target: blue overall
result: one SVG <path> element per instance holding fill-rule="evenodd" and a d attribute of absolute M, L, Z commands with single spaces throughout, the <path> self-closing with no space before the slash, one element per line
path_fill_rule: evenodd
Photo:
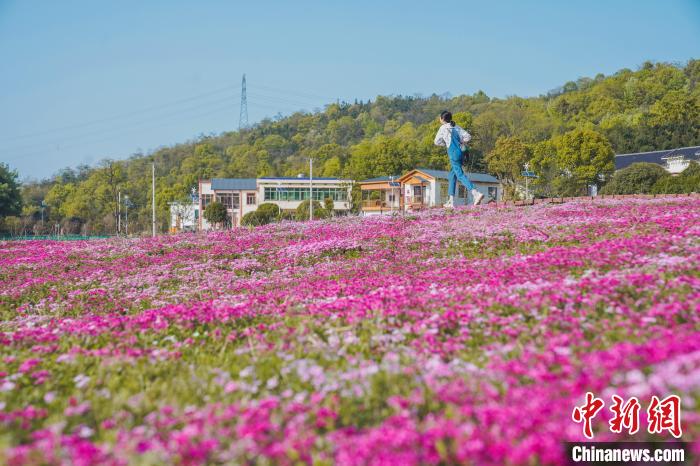
<path fill-rule="evenodd" d="M 453 127 L 450 146 L 447 148 L 451 167 L 448 178 L 448 194 L 451 196 L 455 196 L 456 188 L 456 181 L 458 180 L 465 186 L 468 191 L 474 190 L 474 186 L 464 173 L 462 168 L 463 158 L 463 154 L 460 145 L 460 139 L 459 132 Z"/>

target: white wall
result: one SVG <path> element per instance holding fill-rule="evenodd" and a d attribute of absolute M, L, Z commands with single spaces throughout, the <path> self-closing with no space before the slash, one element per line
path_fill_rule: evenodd
<path fill-rule="evenodd" d="M 264 197 L 265 187 L 272 188 L 309 188 L 309 179 L 291 180 L 258 180 L 258 205 L 265 203 L 271 203 L 277 205 L 283 210 L 294 210 L 304 201 L 288 201 L 270 200 L 266 201 Z M 336 182 L 325 180 L 313 181 L 313 188 L 347 188 L 348 194 L 348 201 L 334 201 L 334 210 L 342 211 L 351 209 L 350 195 L 352 186 L 348 180 Z M 319 201 L 322 205 L 324 201 Z"/>
<path fill-rule="evenodd" d="M 200 201 L 199 203 L 200 207 L 199 224 L 199 228 L 203 230 L 208 230 L 213 227 L 205 220 L 203 216 L 202 202 L 202 195 L 207 194 L 213 195 L 215 201 L 215 192 L 211 188 L 211 181 L 208 180 L 204 181 L 205 180 L 199 182 L 199 188 L 198 192 L 200 197 Z"/>

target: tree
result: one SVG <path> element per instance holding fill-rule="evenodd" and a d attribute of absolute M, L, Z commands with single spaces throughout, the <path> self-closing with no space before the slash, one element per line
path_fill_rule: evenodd
<path fill-rule="evenodd" d="M 210 224 L 223 226 L 227 223 L 229 218 L 228 213 L 226 207 L 222 203 L 218 202 L 211 202 L 206 208 L 203 213 L 203 216 Z"/>
<path fill-rule="evenodd" d="M 521 175 L 525 162 L 529 159 L 529 148 L 516 137 L 506 137 L 502 136 L 497 139 L 494 149 L 486 156 L 485 160 L 489 171 L 497 176 L 504 185 L 506 198 L 514 198 L 516 194 L 516 182 L 522 178 Z"/>
<path fill-rule="evenodd" d="M 8 164 L 0 163 L 0 217 L 19 215 L 22 210 L 22 199 L 18 180 L 18 175 L 16 171 L 10 170 Z"/>
<path fill-rule="evenodd" d="M 300 204 L 297 208 L 295 212 L 295 219 L 298 221 L 304 221 L 309 220 L 310 216 L 309 207 L 311 202 L 307 199 Z M 328 218 L 328 213 L 322 206 L 319 201 L 314 200 L 313 209 L 313 220 Z"/>
<path fill-rule="evenodd" d="M 329 217 L 332 217 L 334 212 L 334 202 L 332 198 L 328 197 L 324 199 L 324 208 Z"/>
<path fill-rule="evenodd" d="M 247 226 L 256 226 L 268 224 L 279 219 L 281 212 L 280 208 L 276 204 L 270 203 L 263 203 L 258 207 L 256 211 L 250 212 L 244 215 L 240 224 Z"/>
<path fill-rule="evenodd" d="M 560 195 L 579 195 L 585 192 L 588 185 L 597 184 L 614 171 L 614 152 L 608 140 L 600 133 L 589 128 L 577 128 L 553 139 L 553 143 L 556 150 L 555 163 L 561 174 L 554 179 L 554 187 Z"/>
<path fill-rule="evenodd" d="M 652 188 L 663 178 L 670 177 L 666 170 L 658 164 L 648 163 L 635 163 L 627 167 L 614 173 L 611 180 L 601 189 L 601 194 L 647 194 L 652 192 Z"/>

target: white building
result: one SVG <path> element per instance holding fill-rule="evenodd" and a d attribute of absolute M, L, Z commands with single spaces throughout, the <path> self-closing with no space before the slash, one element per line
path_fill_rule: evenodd
<path fill-rule="evenodd" d="M 619 170 L 627 167 L 634 163 L 646 162 L 647 163 L 654 163 L 660 165 L 673 175 L 677 175 L 683 171 L 689 166 L 691 162 L 700 162 L 700 146 L 694 146 L 690 147 L 684 147 L 675 149 L 636 153 L 622 154 L 615 155 L 615 169 Z"/>
<path fill-rule="evenodd" d="M 170 212 L 170 230 L 172 233 L 186 231 L 193 231 L 197 230 L 199 222 L 199 203 L 196 197 L 195 197 L 192 202 L 169 202 Z"/>
<path fill-rule="evenodd" d="M 256 179 L 247 179 L 216 178 L 209 180 L 199 180 L 199 212 L 203 212 L 209 204 L 216 201 L 224 205 L 227 209 L 231 222 L 231 226 L 240 226 L 243 217 L 246 213 L 257 210 L 257 186 Z M 198 229 L 205 230 L 213 228 L 200 214 L 198 220 Z"/>
<path fill-rule="evenodd" d="M 193 197 L 192 205 L 176 202 L 170 203 L 171 225 L 171 232 L 213 229 L 202 215 L 208 205 L 215 201 L 223 204 L 227 209 L 232 226 L 240 226 L 244 215 L 257 209 L 260 204 L 269 203 L 278 205 L 282 211 L 293 212 L 305 200 L 309 198 L 309 189 L 313 187 L 313 198 L 323 204 L 327 198 L 333 199 L 334 210 L 341 212 L 350 210 L 352 181 L 334 178 L 314 178 L 311 183 L 307 177 L 271 177 L 267 178 L 253 179 L 216 178 L 209 180 L 200 180 L 198 184 L 198 196 Z"/>
<path fill-rule="evenodd" d="M 313 199 L 323 204 L 328 197 L 333 200 L 334 211 L 348 211 L 351 207 L 351 192 L 353 181 L 344 179 L 332 178 L 314 178 L 310 181 L 308 177 L 266 177 L 257 179 L 259 203 L 272 203 L 278 205 L 282 211 L 294 211 L 305 200 L 309 199 L 309 191 L 312 186 Z"/>

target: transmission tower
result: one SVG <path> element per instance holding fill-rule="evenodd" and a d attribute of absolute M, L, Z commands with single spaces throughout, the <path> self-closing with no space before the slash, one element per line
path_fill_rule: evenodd
<path fill-rule="evenodd" d="M 240 105 L 239 126 L 239 130 L 243 129 L 248 127 L 248 117 L 247 100 L 246 81 L 246 77 L 243 73 Z"/>

